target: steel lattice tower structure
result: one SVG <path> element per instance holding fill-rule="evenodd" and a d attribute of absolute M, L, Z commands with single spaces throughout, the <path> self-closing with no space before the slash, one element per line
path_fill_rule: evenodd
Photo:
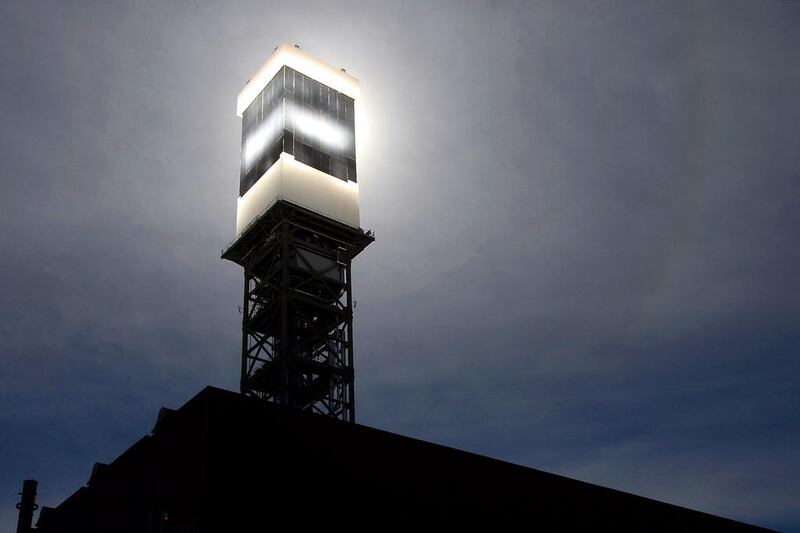
<path fill-rule="evenodd" d="M 355 150 L 355 107 L 359 82 L 342 71 L 318 61 L 295 46 L 281 45 L 242 90 L 237 103 L 237 112 L 243 119 L 240 194 L 237 205 L 237 236 L 221 256 L 244 267 L 244 281 L 240 387 L 243 394 L 352 422 L 355 418 L 352 261 L 375 237 L 359 227 Z"/>

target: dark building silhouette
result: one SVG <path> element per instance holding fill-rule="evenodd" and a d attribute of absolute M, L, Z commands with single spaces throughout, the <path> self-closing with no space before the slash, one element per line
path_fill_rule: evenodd
<path fill-rule="evenodd" d="M 764 529 L 564 477 L 267 402 L 208 386 L 178 410 L 161 408 L 154 429 L 108 465 L 96 463 L 87 483 L 55 508 L 43 507 L 35 532 L 209 532 L 266 531 L 292 524 L 301 529 L 317 525 L 335 529 L 363 525 L 381 529 L 399 524 L 421 528 L 443 520 L 450 526 L 491 520 L 497 527 L 518 522 L 526 529 L 550 531 L 582 530 L 699 532 L 708 531 L 760 531 Z"/>

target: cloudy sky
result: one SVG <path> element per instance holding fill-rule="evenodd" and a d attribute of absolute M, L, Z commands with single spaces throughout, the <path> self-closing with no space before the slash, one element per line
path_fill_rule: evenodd
<path fill-rule="evenodd" d="M 0 5 L 0 499 L 0 529 L 13 530 L 22 478 L 39 479 L 40 504 L 55 505 L 87 480 L 93 461 L 109 461 L 151 429 L 159 406 L 178 407 L 207 384 L 233 389 L 239 384 L 241 269 L 218 258 L 234 232 L 241 125 L 234 113 L 237 91 L 280 42 L 291 42 L 360 78 L 366 133 L 358 142 L 363 227 L 375 230 L 378 239 L 355 263 L 358 422 L 721 515 L 787 531 L 800 531 L 800 247 L 800 1 L 657 2 L 261 2 L 73 2 L 3 1 Z"/>

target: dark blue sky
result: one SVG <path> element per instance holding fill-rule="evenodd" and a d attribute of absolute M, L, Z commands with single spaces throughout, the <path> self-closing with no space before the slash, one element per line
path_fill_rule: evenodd
<path fill-rule="evenodd" d="M 800 2 L 758 2 L 339 2 L 3 2 L 0 6 L 0 460 L 0 529 L 12 530 L 22 478 L 40 480 L 40 504 L 55 505 L 87 480 L 93 461 L 110 461 L 152 427 L 159 406 L 178 407 L 206 384 L 237 388 L 241 270 L 218 257 L 234 232 L 241 121 L 234 115 L 237 91 L 279 42 L 289 41 L 361 78 L 367 135 L 358 142 L 363 227 L 375 229 L 378 240 L 355 263 L 358 422 L 789 532 L 800 531 L 800 247 Z"/>

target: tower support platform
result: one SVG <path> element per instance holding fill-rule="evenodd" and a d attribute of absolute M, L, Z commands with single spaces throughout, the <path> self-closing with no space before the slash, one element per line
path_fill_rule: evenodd
<path fill-rule="evenodd" d="M 375 239 L 372 234 L 346 225 L 280 199 L 249 226 L 222 254 L 222 258 L 235 262 L 244 268 L 244 289 L 242 309 L 241 391 L 244 395 L 263 399 L 351 422 L 355 422 L 354 379 L 352 260 Z"/>

